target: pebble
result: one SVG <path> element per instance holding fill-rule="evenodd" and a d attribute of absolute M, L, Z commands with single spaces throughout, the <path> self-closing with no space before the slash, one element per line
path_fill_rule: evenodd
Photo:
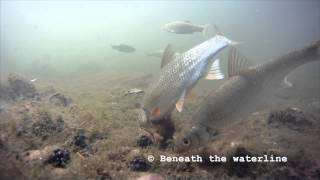
<path fill-rule="evenodd" d="M 150 167 L 150 166 L 146 159 L 142 156 L 137 156 L 133 158 L 134 159 L 129 162 L 129 168 L 133 171 L 147 171 Z"/>
<path fill-rule="evenodd" d="M 137 141 L 137 145 L 143 148 L 144 148 L 153 144 L 153 142 L 149 136 L 143 135 L 139 137 Z"/>
<path fill-rule="evenodd" d="M 47 163 L 51 164 L 55 167 L 64 168 L 66 164 L 70 161 L 70 154 L 68 150 L 61 149 L 57 148 L 59 149 L 54 150 L 52 154 L 49 157 L 47 161 Z"/>

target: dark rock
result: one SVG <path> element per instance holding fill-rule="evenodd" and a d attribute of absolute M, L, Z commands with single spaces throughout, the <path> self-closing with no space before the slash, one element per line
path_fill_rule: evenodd
<path fill-rule="evenodd" d="M 71 99 L 66 97 L 66 96 L 60 93 L 56 93 L 52 95 L 49 99 L 49 101 L 53 104 L 58 106 L 62 106 L 65 107 L 69 105 L 71 101 Z"/>
<path fill-rule="evenodd" d="M 234 153 L 230 154 L 232 155 L 228 158 L 227 164 L 228 174 L 231 176 L 236 175 L 236 176 L 241 178 L 253 176 L 252 171 L 253 170 L 252 163 L 246 162 L 234 162 L 232 158 L 235 157 L 243 157 L 245 158 L 248 154 L 248 156 L 252 156 L 252 153 L 246 150 L 245 148 L 241 147 L 237 147 L 237 148 Z"/>
<path fill-rule="evenodd" d="M 190 162 L 185 162 L 187 163 L 179 163 L 176 165 L 176 169 L 174 169 L 178 172 L 193 172 L 194 170 L 194 168 Z"/>
<path fill-rule="evenodd" d="M 270 180 L 300 180 L 307 179 L 298 175 L 291 169 L 287 167 L 281 167 L 271 171 L 270 172 L 263 175 L 259 178 L 257 179 Z"/>
<path fill-rule="evenodd" d="M 150 137 L 145 135 L 141 135 L 138 139 L 137 141 L 137 145 L 143 148 L 144 148 L 153 144 L 153 142 Z"/>
<path fill-rule="evenodd" d="M 73 133 L 71 141 L 71 145 L 73 145 L 74 149 L 73 148 L 74 152 L 82 151 L 86 153 L 87 153 L 88 150 L 90 150 L 89 138 L 87 137 L 84 129 L 80 128 L 81 129 L 75 129 L 74 133 Z"/>
<path fill-rule="evenodd" d="M 107 134 L 106 133 L 102 133 L 97 131 L 96 131 L 92 132 L 92 133 L 89 137 L 89 142 L 92 143 L 96 142 L 98 140 L 106 139 L 107 138 Z"/>
<path fill-rule="evenodd" d="M 49 96 L 54 94 L 58 92 L 53 88 L 55 87 L 49 86 L 44 88 L 43 88 L 40 93 L 41 96 Z"/>
<path fill-rule="evenodd" d="M 315 170 L 311 176 L 312 178 L 320 180 L 320 169 L 316 169 L 318 170 Z"/>
<path fill-rule="evenodd" d="M 16 96 L 12 89 L 10 87 L 6 86 L 4 86 L 0 84 L 0 100 L 3 101 L 8 101 L 15 100 L 15 96 Z"/>
<path fill-rule="evenodd" d="M 98 175 L 96 178 L 96 180 L 111 180 L 113 179 L 109 176 Z"/>
<path fill-rule="evenodd" d="M 97 171 L 98 177 L 97 175 L 96 180 L 112 180 L 112 178 L 109 173 L 110 172 L 108 172 L 105 170 L 101 169 L 97 169 Z"/>
<path fill-rule="evenodd" d="M 302 111 L 296 108 L 288 108 L 286 109 L 281 111 L 277 111 L 271 112 L 268 118 L 268 124 L 269 124 L 275 127 L 285 126 L 291 129 L 298 131 L 303 131 L 303 129 L 307 126 L 312 126 L 312 122 L 308 120 Z"/>
<path fill-rule="evenodd" d="M 133 171 L 148 171 L 146 170 L 150 169 L 150 165 L 147 161 L 143 156 L 137 156 L 133 158 L 134 159 L 130 161 L 129 164 L 129 168 Z"/>
<path fill-rule="evenodd" d="M 82 134 L 77 134 L 79 135 L 74 136 L 72 141 L 72 145 L 73 144 L 78 147 L 83 148 L 87 147 L 88 146 L 87 143 L 87 138 L 86 136 Z"/>
<path fill-rule="evenodd" d="M 20 96 L 28 98 L 32 98 L 36 96 L 37 94 L 37 92 L 35 86 L 28 81 L 22 78 L 17 76 L 17 75 L 10 74 L 8 78 L 8 81 L 10 86 L 12 90 L 16 96 Z"/>
<path fill-rule="evenodd" d="M 53 151 L 53 152 L 46 161 L 46 163 L 51 164 L 55 167 L 61 168 L 65 168 L 66 164 L 69 163 L 70 159 L 70 154 L 68 150 L 61 149 L 57 149 Z"/>

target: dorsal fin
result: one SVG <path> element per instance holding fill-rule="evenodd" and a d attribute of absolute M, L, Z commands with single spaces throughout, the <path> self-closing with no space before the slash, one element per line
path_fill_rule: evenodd
<path fill-rule="evenodd" d="M 172 48 L 171 44 L 168 44 L 165 49 L 163 55 L 161 63 L 161 68 L 162 68 L 167 64 L 174 59 L 175 52 L 172 49 Z"/>
<path fill-rule="evenodd" d="M 216 30 L 216 34 L 219 35 L 223 36 L 223 34 L 220 30 L 219 27 L 215 24 L 213 25 L 215 32 Z"/>
<path fill-rule="evenodd" d="M 228 74 L 229 78 L 233 76 L 240 75 L 241 75 L 242 72 L 248 69 L 251 64 L 249 60 L 241 54 L 239 52 L 235 47 L 231 46 L 230 47 L 230 48 L 228 60 Z"/>

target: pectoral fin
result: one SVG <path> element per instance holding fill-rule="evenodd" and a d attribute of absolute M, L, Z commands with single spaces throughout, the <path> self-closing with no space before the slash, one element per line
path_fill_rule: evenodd
<path fill-rule="evenodd" d="M 221 70 L 220 65 L 220 60 L 218 59 L 216 59 L 213 63 L 206 77 L 205 78 L 205 79 L 212 80 L 223 79 L 224 77 L 224 75 Z"/>
<path fill-rule="evenodd" d="M 282 86 L 286 88 L 290 88 L 294 86 L 293 85 L 292 82 L 289 81 L 287 76 L 286 75 L 281 83 Z"/>
<path fill-rule="evenodd" d="M 161 68 L 162 68 L 176 57 L 175 53 L 176 54 L 172 49 L 172 46 L 169 44 L 168 44 L 165 49 L 163 55 L 161 63 Z"/>
<path fill-rule="evenodd" d="M 237 49 L 232 46 L 229 52 L 228 61 L 228 76 L 230 77 L 238 75 L 241 75 L 241 73 L 249 68 L 251 64 L 249 60 L 241 54 L 239 53 Z"/>
<path fill-rule="evenodd" d="M 157 107 L 153 109 L 152 108 L 151 115 L 154 116 L 160 116 L 160 112 L 161 114 L 160 109 L 161 108 Z"/>
<path fill-rule="evenodd" d="M 183 110 L 183 106 L 186 93 L 186 91 L 184 90 L 181 96 L 177 102 L 176 103 L 176 108 L 178 112 L 181 112 Z"/>

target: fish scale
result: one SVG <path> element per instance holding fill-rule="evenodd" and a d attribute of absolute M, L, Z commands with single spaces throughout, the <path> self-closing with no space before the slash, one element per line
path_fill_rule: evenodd
<path fill-rule="evenodd" d="M 169 115 L 173 110 L 175 105 L 185 91 L 186 92 L 192 89 L 197 82 L 207 71 L 209 67 L 214 60 L 211 58 L 221 50 L 228 46 L 232 41 L 221 35 L 217 35 L 212 38 L 179 55 L 173 56 L 173 60 L 167 63 L 161 70 L 158 79 L 153 82 L 147 91 L 142 104 L 142 107 L 148 120 L 159 120 L 165 116 Z"/>
<path fill-rule="evenodd" d="M 291 71 L 304 64 L 314 61 L 320 61 L 320 40 L 303 49 L 294 51 L 286 55 L 259 65 L 253 66 L 246 69 L 238 69 L 233 65 L 238 66 L 240 62 L 229 59 L 228 66 L 229 72 L 232 76 L 228 77 L 231 78 L 223 84 L 205 99 L 199 106 L 191 118 L 193 121 L 185 127 L 181 134 L 177 136 L 175 144 L 175 150 L 179 152 L 195 149 L 206 145 L 216 134 L 216 128 L 225 124 L 227 120 L 235 115 L 254 100 L 258 93 L 265 89 L 275 87 L 270 85 L 270 83 L 274 83 L 274 85 L 279 85 L 281 80 Z M 244 59 L 244 57 L 234 56 L 235 58 Z M 238 72 L 235 75 L 234 72 Z"/>

